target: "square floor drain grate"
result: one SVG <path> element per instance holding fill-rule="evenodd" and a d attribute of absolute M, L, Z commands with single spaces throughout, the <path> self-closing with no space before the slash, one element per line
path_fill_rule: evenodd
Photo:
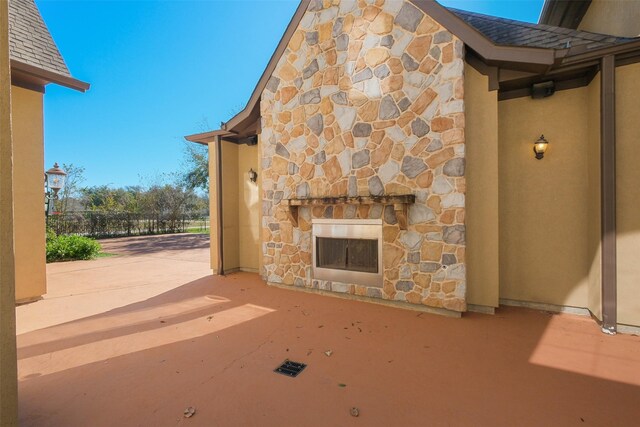
<path fill-rule="evenodd" d="M 291 377 L 295 377 L 305 369 L 307 365 L 302 363 L 294 362 L 287 359 L 278 367 L 273 371 Z"/>

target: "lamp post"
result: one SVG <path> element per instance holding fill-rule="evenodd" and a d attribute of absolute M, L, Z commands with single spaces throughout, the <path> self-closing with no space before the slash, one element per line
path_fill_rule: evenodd
<path fill-rule="evenodd" d="M 54 166 L 45 172 L 45 186 L 46 190 L 45 195 L 45 200 L 46 206 L 45 213 L 47 217 L 53 212 L 54 202 L 58 197 L 58 192 L 64 187 L 67 175 L 65 171 L 61 169 L 57 163 L 54 163 Z"/>

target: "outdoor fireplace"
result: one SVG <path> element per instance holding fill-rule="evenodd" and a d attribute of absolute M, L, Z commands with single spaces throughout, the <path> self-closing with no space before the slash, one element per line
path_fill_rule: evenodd
<path fill-rule="evenodd" d="M 382 220 L 374 220 L 320 219 L 314 219 L 312 223 L 313 249 L 313 278 L 323 280 L 376 287 L 382 287 L 383 282 L 382 259 Z"/>

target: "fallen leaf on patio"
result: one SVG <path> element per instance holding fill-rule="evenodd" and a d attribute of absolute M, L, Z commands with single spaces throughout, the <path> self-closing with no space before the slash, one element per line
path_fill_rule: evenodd
<path fill-rule="evenodd" d="M 342 388 L 346 387 L 346 384 L 340 383 L 337 385 Z"/>
<path fill-rule="evenodd" d="M 161 319 L 160 323 L 166 323 L 166 321 L 162 320 Z"/>
<path fill-rule="evenodd" d="M 208 315 L 207 320 L 210 321 L 212 320 L 214 316 L 212 315 L 210 316 L 209 317 Z"/>
<path fill-rule="evenodd" d="M 196 410 L 194 407 L 189 407 L 184 410 L 184 416 L 185 418 L 189 418 L 193 416 L 195 414 Z"/>
<path fill-rule="evenodd" d="M 328 357 L 330 357 L 332 355 L 333 351 L 329 350 L 327 351 L 325 351 L 325 355 Z"/>
<path fill-rule="evenodd" d="M 350 411 L 351 416 L 356 417 L 360 416 L 359 415 L 359 409 L 355 407 L 352 407 Z"/>
<path fill-rule="evenodd" d="M 313 350 L 308 350 L 307 355 L 308 357 L 312 352 Z"/>

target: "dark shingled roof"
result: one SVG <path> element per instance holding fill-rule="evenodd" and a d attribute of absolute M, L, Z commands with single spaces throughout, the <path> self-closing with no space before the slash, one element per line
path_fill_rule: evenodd
<path fill-rule="evenodd" d="M 588 49 L 602 48 L 634 40 L 634 38 L 625 38 L 540 24 L 535 24 L 491 16 L 457 9 L 450 8 L 448 9 L 484 35 L 497 45 L 501 45 L 531 47 L 561 49 L 583 45 Z"/>
<path fill-rule="evenodd" d="M 39 12 L 34 0 L 9 0 L 9 32 L 10 38 L 9 42 L 10 58 L 14 60 L 65 76 L 71 76 L 69 71 Z"/>

